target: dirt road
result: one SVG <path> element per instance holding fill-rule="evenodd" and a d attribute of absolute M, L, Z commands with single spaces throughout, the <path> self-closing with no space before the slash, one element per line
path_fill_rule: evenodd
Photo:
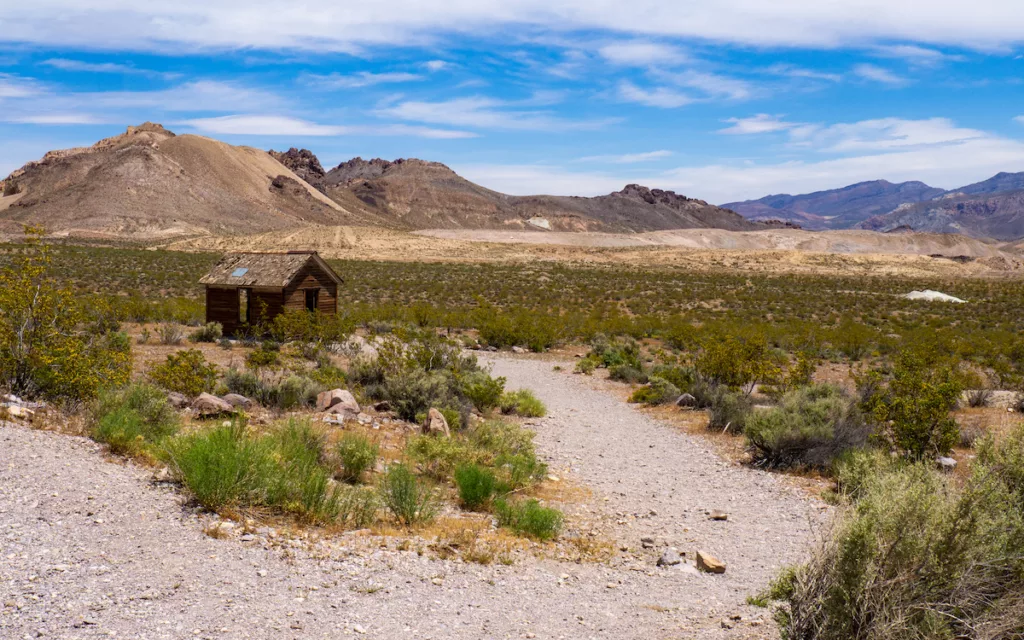
<path fill-rule="evenodd" d="M 343 636 L 374 638 L 747 638 L 773 634 L 765 613 L 744 604 L 745 597 L 761 588 L 781 565 L 801 558 L 813 523 L 822 520 L 821 504 L 785 487 L 776 477 L 722 462 L 700 442 L 645 417 L 579 377 L 552 371 L 551 363 L 503 357 L 495 361 L 495 372 L 508 378 L 510 387 L 532 387 L 550 408 L 550 415 L 536 424 L 539 446 L 555 472 L 593 488 L 596 508 L 605 510 L 619 543 L 630 548 L 608 564 L 578 564 L 530 557 L 513 566 L 467 564 L 434 559 L 408 551 L 360 546 L 350 534 L 316 545 L 270 539 L 268 532 L 245 542 L 237 535 L 221 541 L 203 534 L 201 518 L 184 505 L 174 489 L 150 482 L 151 471 L 109 460 L 98 445 L 81 439 L 7 425 L 0 427 L 0 638 L 335 638 Z M 708 549 L 729 565 L 725 575 L 693 574 L 678 567 L 656 568 L 654 562 L 665 544 L 687 551 Z M 704 513 L 712 508 L 729 512 L 728 522 L 709 521 Z M 654 536 L 657 548 L 641 550 L 639 539 Z M 723 624 L 733 614 L 744 618 Z"/>

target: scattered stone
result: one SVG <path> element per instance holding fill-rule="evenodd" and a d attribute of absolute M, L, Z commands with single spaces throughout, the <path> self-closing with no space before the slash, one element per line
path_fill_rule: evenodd
<path fill-rule="evenodd" d="M 358 415 L 361 410 L 355 398 L 348 390 L 337 389 L 321 392 L 317 397 L 317 411 L 335 413 L 348 413 L 354 415 Z"/>
<path fill-rule="evenodd" d="M 726 570 L 726 564 L 722 562 L 712 555 L 705 551 L 697 550 L 696 557 L 697 568 L 701 571 L 708 573 L 723 574 Z"/>
<path fill-rule="evenodd" d="M 683 560 L 678 552 L 675 548 L 667 548 L 662 554 L 657 562 L 657 566 L 661 567 L 670 566 L 675 566 L 681 564 Z"/>
<path fill-rule="evenodd" d="M 171 406 L 177 409 L 181 409 L 186 408 L 189 404 L 188 398 L 183 394 L 175 392 L 169 392 L 167 395 L 167 400 Z"/>
<path fill-rule="evenodd" d="M 192 408 L 198 415 L 206 417 L 231 413 L 233 409 L 232 405 L 218 397 L 208 393 L 201 393 L 192 404 Z"/>
<path fill-rule="evenodd" d="M 373 405 L 374 410 L 378 412 L 387 412 L 391 410 L 391 404 L 387 401 L 380 401 Z"/>
<path fill-rule="evenodd" d="M 10 404 L 2 408 L 2 412 L 9 418 L 30 421 L 34 417 L 35 413 L 33 410 L 18 404 Z"/>
<path fill-rule="evenodd" d="M 559 482 L 560 480 L 559 476 L 549 474 L 546 479 L 551 482 Z"/>
<path fill-rule="evenodd" d="M 439 586 L 443 585 L 443 579 L 439 577 L 436 577 L 431 580 L 432 584 Z"/>
<path fill-rule="evenodd" d="M 518 354 L 522 354 L 527 352 L 527 350 L 521 347 L 517 346 L 510 347 L 512 352 Z"/>
<path fill-rule="evenodd" d="M 641 546 L 645 549 L 649 549 L 655 547 L 655 541 L 653 537 L 641 537 Z"/>
<path fill-rule="evenodd" d="M 353 629 L 356 633 L 361 634 L 365 634 L 367 633 L 366 629 L 362 626 L 358 624 L 354 624 L 356 625 L 353 625 Z"/>
<path fill-rule="evenodd" d="M 252 405 L 252 401 L 248 398 L 239 394 L 230 393 L 222 396 L 222 399 L 233 407 L 238 408 L 247 409 Z"/>
<path fill-rule="evenodd" d="M 709 519 L 715 521 L 728 521 L 728 514 L 724 512 L 716 510 L 712 510 L 708 515 Z"/>
<path fill-rule="evenodd" d="M 434 435 L 442 435 L 446 437 L 450 437 L 450 428 L 445 418 L 441 412 L 435 408 L 431 408 L 428 415 L 427 423 L 424 429 L 424 433 Z"/>
<path fill-rule="evenodd" d="M 955 469 L 957 465 L 957 461 L 955 459 L 948 457 L 939 457 L 936 461 L 939 468 L 943 471 L 947 472 L 951 472 Z"/>
<path fill-rule="evenodd" d="M 696 398 L 692 395 L 688 393 L 684 393 L 678 397 L 675 402 L 676 406 L 689 408 L 693 408 L 697 406 L 697 402 Z"/>

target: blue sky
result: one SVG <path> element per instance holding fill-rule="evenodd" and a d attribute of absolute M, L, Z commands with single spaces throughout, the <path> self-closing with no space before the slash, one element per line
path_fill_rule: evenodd
<path fill-rule="evenodd" d="M 1024 171 L 1024 13 L 1018 0 L 851 0 L 840 3 L 817 0 L 631 0 L 468 0 L 337 3 L 333 6 L 277 0 L 181 0 L 169 2 L 46 0 L 22 3 L 0 0 L 0 173 L 5 174 L 51 149 L 85 145 L 149 119 L 174 130 L 265 148 L 307 147 L 329 168 L 351 157 L 417 157 L 444 162 L 469 179 L 504 192 L 598 195 L 635 181 L 719 203 L 783 192 L 808 192 L 870 179 L 921 180 L 946 189 L 986 178 L 999 171 Z"/>

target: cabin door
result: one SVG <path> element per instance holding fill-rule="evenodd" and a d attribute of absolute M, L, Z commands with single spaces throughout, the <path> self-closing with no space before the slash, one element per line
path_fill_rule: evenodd
<path fill-rule="evenodd" d="M 312 312 L 317 310 L 318 306 L 319 289 L 307 289 L 305 292 L 305 306 L 308 311 Z"/>

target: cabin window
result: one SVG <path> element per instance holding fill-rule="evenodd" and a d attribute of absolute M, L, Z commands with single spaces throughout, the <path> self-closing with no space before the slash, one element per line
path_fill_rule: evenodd
<path fill-rule="evenodd" d="M 318 306 L 319 289 L 307 289 L 305 292 L 305 304 L 307 311 L 316 311 Z"/>
<path fill-rule="evenodd" d="M 241 324 L 250 324 L 250 289 L 239 288 L 238 291 L 238 322 Z"/>

